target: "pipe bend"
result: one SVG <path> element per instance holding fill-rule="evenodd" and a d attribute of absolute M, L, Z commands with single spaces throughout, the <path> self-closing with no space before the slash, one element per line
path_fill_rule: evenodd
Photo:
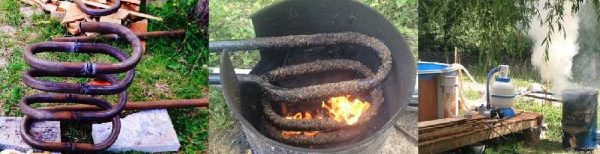
<path fill-rule="evenodd" d="M 52 120 L 65 121 L 69 120 L 76 121 L 82 121 L 86 122 L 93 121 L 103 121 L 108 120 L 113 117 L 118 117 L 117 115 L 124 109 L 127 99 L 126 92 L 119 93 L 119 99 L 115 107 L 106 101 L 102 99 L 88 96 L 69 94 L 39 94 L 23 97 L 19 103 L 19 106 L 24 114 L 34 119 L 39 120 Z M 31 104 L 42 103 L 66 103 L 70 103 L 85 104 L 98 106 L 104 109 L 104 110 L 98 112 L 94 111 L 65 111 L 61 110 L 57 111 L 53 111 L 41 109 L 35 109 L 30 106 Z"/>
<path fill-rule="evenodd" d="M 142 48 L 140 39 L 132 32 L 128 28 L 118 24 L 102 22 L 80 22 L 80 32 L 95 32 L 103 34 L 115 34 L 122 38 L 126 40 L 131 44 L 132 50 L 130 57 L 122 62 L 115 66 L 116 70 L 123 71 L 131 69 L 135 67 L 139 62 L 141 58 L 142 54 Z M 98 73 L 116 73 L 111 71 L 104 71 L 104 68 L 109 66 L 103 65 L 98 65 L 99 71 Z"/>
<path fill-rule="evenodd" d="M 31 130 L 31 126 L 34 121 L 31 117 L 24 116 L 23 120 L 21 123 L 21 128 L 20 133 L 24 142 L 36 149 L 43 149 L 51 151 L 79 152 L 95 152 L 103 150 L 107 148 L 115 142 L 117 138 L 120 133 L 120 129 L 121 125 L 120 118 L 117 116 L 112 118 L 111 122 L 112 124 L 111 134 L 105 140 L 100 143 L 96 144 L 84 143 L 58 142 L 50 142 L 38 140 L 27 130 Z"/>
<path fill-rule="evenodd" d="M 118 11 L 121 6 L 121 1 L 119 0 L 114 0 L 114 2 L 112 6 L 108 8 L 104 9 L 94 9 L 89 7 L 84 3 L 80 0 L 74 0 L 75 3 L 81 11 L 89 15 L 94 16 L 103 16 L 112 14 Z"/>
<path fill-rule="evenodd" d="M 74 152 L 97 152 L 105 149 L 114 143 L 120 131 L 119 113 L 125 108 L 127 100 L 126 90 L 132 82 L 135 74 L 135 66 L 139 63 L 142 53 L 140 39 L 128 29 L 119 24 L 103 23 L 81 23 L 80 28 L 81 32 L 94 32 L 115 34 L 124 38 L 132 45 L 132 51 L 130 56 L 118 49 L 106 44 L 70 42 L 44 42 L 36 43 L 26 46 L 23 53 L 25 62 L 32 68 L 23 73 L 22 80 L 28 86 L 41 91 L 59 93 L 36 94 L 23 97 L 19 103 L 19 107 L 26 116 L 21 128 L 22 136 L 26 143 L 38 149 L 44 150 Z M 35 140 L 29 133 L 31 121 L 47 121 L 52 120 L 67 121 L 90 122 L 107 121 L 112 119 L 113 125 L 112 132 L 108 139 L 99 144 L 46 142 Z M 87 53 L 108 55 L 118 60 L 118 63 L 64 62 L 58 62 L 46 60 L 36 57 L 36 54 L 43 52 L 58 52 Z M 68 103 L 85 104 L 97 106 L 104 110 L 96 111 L 66 109 L 60 110 L 35 109 L 29 105 L 37 103 Z M 65 82 L 56 82 L 44 80 L 40 77 L 95 78 L 108 81 L 110 85 L 92 84 L 77 84 Z M 118 93 L 118 101 L 114 107 L 102 98 L 86 95 L 112 95 Z M 120 73 L 125 73 L 125 77 L 121 80 L 116 76 Z"/>

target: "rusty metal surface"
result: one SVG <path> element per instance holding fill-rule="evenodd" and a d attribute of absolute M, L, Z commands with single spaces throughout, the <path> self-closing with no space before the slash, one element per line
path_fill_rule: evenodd
<path fill-rule="evenodd" d="M 94 16 L 103 16 L 112 14 L 118 11 L 121 6 L 121 1 L 119 0 L 115 0 L 113 1 L 113 5 L 109 8 L 105 9 L 95 9 L 88 7 L 85 3 L 80 0 L 74 0 L 75 3 L 81 11 L 89 15 Z"/>
<path fill-rule="evenodd" d="M 43 150 L 73 152 L 96 152 L 106 149 L 115 142 L 120 130 L 119 114 L 126 107 L 127 95 L 126 90 L 133 80 L 135 67 L 141 58 L 141 48 L 139 38 L 127 28 L 118 24 L 106 23 L 80 23 L 80 32 L 95 32 L 103 34 L 115 34 L 127 40 L 132 46 L 131 57 L 118 49 L 105 44 L 97 43 L 59 42 L 43 42 L 31 44 L 26 46 L 23 53 L 24 60 L 32 68 L 23 73 L 23 82 L 28 86 L 38 90 L 51 93 L 47 93 L 24 96 L 19 103 L 20 110 L 26 115 L 22 125 L 21 133 L 24 141 L 33 147 Z M 75 121 L 88 123 L 95 122 L 112 121 L 113 127 L 111 134 L 106 140 L 99 144 L 44 142 L 35 139 L 27 132 L 32 121 L 48 121 L 46 120 Z M 35 57 L 42 52 L 69 52 L 73 54 L 106 54 L 120 61 L 114 64 L 98 63 L 56 62 Z M 30 106 L 37 103 L 69 103 L 95 105 L 103 109 L 99 111 L 89 111 L 68 109 L 64 110 L 55 110 L 37 109 Z M 104 80 L 110 83 L 109 85 L 93 85 L 85 83 L 79 84 L 63 82 L 56 82 L 45 80 L 41 77 L 61 77 L 92 78 Z M 118 94 L 118 100 L 115 106 L 100 97 L 94 97 L 88 95 L 114 95 Z M 120 73 L 126 73 L 120 81 L 116 75 Z"/>
<path fill-rule="evenodd" d="M 256 114 L 262 114 L 261 101 L 262 97 L 266 97 L 258 84 L 245 82 L 242 76 L 236 76 L 231 65 L 228 61 L 229 56 L 222 54 L 221 69 L 220 73 L 222 89 L 228 106 L 232 113 L 240 123 L 250 145 L 254 153 L 378 153 L 386 137 L 385 133 L 399 118 L 409 101 L 413 91 L 416 79 L 416 65 L 413 55 L 409 51 L 408 46 L 397 29 L 382 15 L 359 2 L 343 0 L 286 0 L 262 9 L 252 16 L 252 22 L 257 37 L 268 37 L 324 33 L 357 32 L 379 39 L 392 51 L 393 62 L 392 67 L 386 78 L 381 84 L 385 101 L 382 105 L 378 114 L 372 119 L 368 129 L 361 133 L 362 137 L 357 140 L 335 146 L 323 147 L 298 146 L 281 142 L 266 135 L 262 124 L 257 122 L 261 120 Z M 378 61 L 377 57 L 370 53 L 362 53 L 368 47 L 352 46 L 327 46 L 309 47 L 310 52 L 303 52 L 308 48 L 274 48 L 260 49 L 260 60 L 249 74 L 260 75 L 277 68 L 297 64 L 311 60 L 341 57 L 361 60 L 365 62 L 374 62 Z M 327 52 L 341 50 L 350 54 L 341 55 L 335 52 Z M 376 70 L 373 65 L 367 64 L 372 70 Z"/>
<path fill-rule="evenodd" d="M 267 75 L 262 77 L 258 83 L 275 97 L 272 98 L 277 101 L 300 102 L 300 100 L 308 99 L 321 98 L 333 95 L 339 95 L 351 93 L 356 93 L 364 91 L 371 90 L 379 85 L 385 78 L 390 70 L 392 63 L 391 54 L 388 48 L 380 41 L 375 38 L 358 33 L 352 32 L 346 32 L 342 33 L 327 33 L 307 35 L 298 35 L 275 37 L 253 38 L 255 39 L 232 41 L 217 41 L 209 43 L 209 50 L 214 51 L 234 51 L 273 48 L 311 47 L 318 46 L 351 44 L 364 46 L 373 50 L 364 52 L 375 52 L 382 63 L 378 68 L 375 74 L 364 79 L 322 84 L 293 89 L 278 87 L 269 82 L 270 77 L 277 77 L 283 75 L 298 75 L 310 72 L 310 70 L 319 71 L 324 71 L 322 67 L 331 66 L 333 65 L 323 65 L 320 61 L 298 65 L 300 66 L 280 68 L 270 71 Z"/>
<path fill-rule="evenodd" d="M 208 107 L 209 103 L 208 98 L 203 98 L 201 99 L 193 99 L 171 100 L 145 101 L 139 102 L 127 102 L 123 110 L 140 110 L 155 109 L 178 108 L 202 107 Z M 77 104 L 77 105 L 64 106 L 60 106 L 46 107 L 41 109 L 52 111 L 66 111 L 70 110 L 85 111 L 97 111 L 103 109 L 96 106 L 90 105 Z"/>
<path fill-rule="evenodd" d="M 122 38 L 115 34 L 104 34 L 106 35 L 94 36 L 86 36 L 66 37 L 62 37 L 52 38 L 52 41 L 59 42 L 88 42 L 102 40 L 117 40 L 122 39 Z M 180 37 L 184 36 L 186 31 L 182 29 L 178 29 L 180 30 L 168 31 L 154 31 L 150 32 L 136 33 L 136 37 L 137 36 L 141 39 L 146 39 L 160 37 Z"/>
<path fill-rule="evenodd" d="M 268 71 L 262 75 L 245 78 L 248 82 L 256 82 L 265 92 L 262 102 L 263 111 L 266 119 L 270 121 L 264 124 L 266 135 L 281 142 L 293 145 L 312 146 L 342 142 L 358 136 L 358 134 L 377 112 L 384 101 L 379 85 L 386 77 L 392 66 L 391 54 L 388 48 L 379 40 L 359 33 L 351 32 L 342 33 L 324 33 L 308 35 L 293 35 L 289 36 L 256 38 L 247 40 L 210 42 L 209 50 L 223 52 L 222 62 L 229 63 L 227 52 L 231 51 L 273 48 L 290 48 L 347 45 L 359 45 L 371 49 L 363 52 L 374 52 L 379 59 L 379 64 L 374 72 L 358 60 L 350 59 L 339 59 L 319 60 L 288 66 L 284 66 Z M 356 124 L 350 125 L 329 118 L 319 119 L 287 119 L 274 110 L 273 106 L 281 103 L 320 106 L 320 102 L 315 100 L 339 96 L 360 94 L 367 93 L 372 105 Z M 309 86 L 290 87 L 282 85 L 278 81 L 297 78 L 302 75 L 313 74 L 334 74 L 340 71 L 348 71 L 354 73 L 353 79 L 336 82 L 317 83 L 315 78 Z M 311 137 L 301 136 L 284 137 L 279 133 L 283 130 L 290 131 L 321 131 L 318 135 Z M 224 72 L 231 70 L 220 70 Z"/>
<path fill-rule="evenodd" d="M 36 140 L 29 132 L 31 128 L 31 124 L 36 120 L 26 115 L 23 120 L 21 124 L 21 128 L 20 133 L 24 141 L 33 148 L 51 151 L 79 152 L 95 152 L 103 150 L 107 148 L 115 142 L 120 132 L 120 127 L 121 125 L 119 116 L 111 117 L 112 129 L 111 133 L 107 139 L 102 142 L 97 144 L 81 143 L 59 142 L 48 142 Z M 111 107 L 110 103 L 102 103 L 96 104 L 97 106 L 106 109 L 112 108 Z"/>

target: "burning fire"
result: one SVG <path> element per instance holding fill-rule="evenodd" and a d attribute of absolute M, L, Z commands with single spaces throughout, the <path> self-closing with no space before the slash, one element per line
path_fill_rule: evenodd
<path fill-rule="evenodd" d="M 319 133 L 319 131 L 287 131 L 283 130 L 282 132 L 282 136 L 285 138 L 288 138 L 292 136 L 301 135 L 312 137 Z M 312 115 L 308 112 L 305 112 L 304 115 L 300 112 L 299 112 L 292 116 L 287 116 L 284 118 L 289 119 L 312 119 Z M 321 119 L 319 118 L 317 117 L 317 119 Z"/>
<path fill-rule="evenodd" d="M 327 102 L 322 102 L 322 107 L 328 110 L 331 117 L 335 120 L 339 122 L 344 122 L 350 125 L 354 124 L 354 123 L 358 122 L 360 116 L 364 112 L 369 108 L 370 105 L 367 101 L 363 102 L 357 98 L 352 101 L 349 100 L 350 95 L 344 96 L 334 97 L 330 98 Z"/>
<path fill-rule="evenodd" d="M 357 98 L 351 101 L 350 102 L 349 96 L 345 96 L 333 97 L 326 101 L 328 102 L 323 101 L 321 107 L 329 112 L 329 116 L 335 120 L 339 122 L 344 122 L 349 125 L 355 124 L 359 119 L 362 113 L 364 113 L 370 106 L 369 102 L 363 102 Z M 290 131 L 282 130 L 281 135 L 286 139 L 295 136 L 304 135 L 302 136 L 312 137 L 318 134 L 320 131 Z M 288 115 L 284 118 L 289 119 L 297 119 L 295 120 L 304 119 L 313 119 L 313 115 L 315 119 L 321 119 L 324 117 L 320 114 L 312 115 L 308 112 L 298 112 L 293 115 Z M 287 110 L 285 104 L 282 104 L 282 112 L 287 114 Z"/>

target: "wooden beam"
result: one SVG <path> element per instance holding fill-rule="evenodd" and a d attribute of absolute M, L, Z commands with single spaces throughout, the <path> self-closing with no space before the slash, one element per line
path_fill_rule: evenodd
<path fill-rule="evenodd" d="M 138 5 L 142 3 L 141 2 L 140 0 L 121 0 L 122 2 L 126 2 L 136 4 Z"/>
<path fill-rule="evenodd" d="M 451 125 L 447 128 L 439 128 L 435 131 L 424 134 L 419 133 L 419 153 L 438 153 L 473 144 L 490 139 L 517 132 L 524 130 L 535 128 L 541 126 L 542 116 L 534 113 L 524 112 L 512 118 L 504 120 L 495 121 L 491 119 L 487 119 L 482 122 L 479 122 L 478 126 L 465 127 L 461 128 Z M 449 123 L 454 123 L 459 121 L 454 120 Z M 438 123 L 435 125 L 445 125 L 442 123 Z M 428 136 L 428 138 L 420 138 L 423 135 L 423 137 Z M 454 133 L 450 132 L 454 129 Z"/>

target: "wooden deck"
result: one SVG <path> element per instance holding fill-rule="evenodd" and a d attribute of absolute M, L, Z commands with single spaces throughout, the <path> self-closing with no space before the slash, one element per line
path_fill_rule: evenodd
<path fill-rule="evenodd" d="M 512 133 L 519 132 L 523 130 L 528 130 L 541 126 L 543 117 L 542 115 L 536 113 L 526 112 L 519 112 L 516 116 L 509 119 L 500 120 L 496 119 L 486 119 L 480 116 L 476 115 L 471 118 L 447 118 L 420 122 L 418 123 L 419 135 L 418 146 L 419 144 L 419 153 L 438 153 L 458 148 L 501 136 Z"/>

